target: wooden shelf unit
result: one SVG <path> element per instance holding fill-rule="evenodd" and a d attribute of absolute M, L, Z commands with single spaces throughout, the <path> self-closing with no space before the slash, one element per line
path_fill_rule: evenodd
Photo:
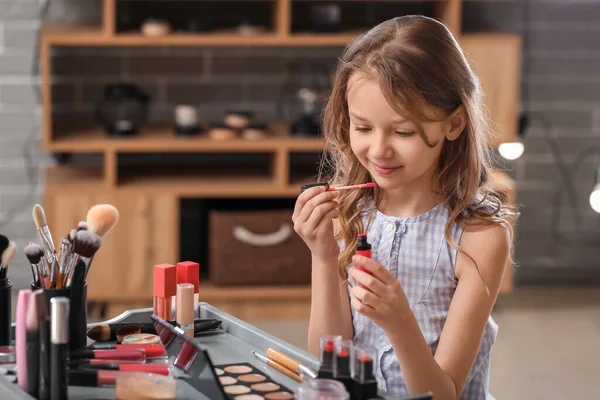
<path fill-rule="evenodd" d="M 42 29 L 40 53 L 43 117 L 43 146 L 47 151 L 59 153 L 100 153 L 104 159 L 102 165 L 74 168 L 68 165 L 47 168 L 44 201 L 49 225 L 56 235 L 67 232 L 83 218 L 91 205 L 99 203 L 112 203 L 121 211 L 121 221 L 106 239 L 90 273 L 88 294 L 90 300 L 109 303 L 109 318 L 133 306 L 149 306 L 151 302 L 152 265 L 165 262 L 172 263 L 179 261 L 179 200 L 185 197 L 247 198 L 252 197 L 295 197 L 308 176 L 290 169 L 290 154 L 296 152 L 319 152 L 323 150 L 323 141 L 318 138 L 298 138 L 290 136 L 286 123 L 274 123 L 270 127 L 273 136 L 263 140 L 212 141 L 204 136 L 184 138 L 175 135 L 171 127 L 159 124 L 144 126 L 139 135 L 131 138 L 113 138 L 106 135 L 101 127 L 90 125 L 63 126 L 53 122 L 51 52 L 52 47 L 185 46 L 224 47 L 229 46 L 308 46 L 345 46 L 362 32 L 345 32 L 338 34 L 292 33 L 292 0 L 273 0 L 273 32 L 249 37 L 230 32 L 218 32 L 202 34 L 173 34 L 156 38 L 145 37 L 140 34 L 117 32 L 116 13 L 116 0 L 103 0 L 103 17 L 100 25 L 53 22 L 45 23 Z M 512 34 L 479 34 L 457 35 L 468 58 L 481 80 L 490 114 L 499 136 L 496 143 L 516 140 L 520 78 L 520 37 Z M 189 173 L 156 175 L 121 169 L 118 162 L 120 155 L 154 153 L 267 153 L 272 157 L 268 174 L 231 174 L 217 179 L 214 174 Z M 307 317 L 310 309 L 310 286 L 290 287 L 271 286 L 259 287 L 216 287 L 204 281 L 201 285 L 201 298 L 242 318 L 283 317 Z M 437 16 L 455 32 L 461 32 L 462 0 L 433 0 Z M 508 266 L 502 292 L 509 292 L 512 286 L 512 266 Z M 514 182 L 504 175 L 498 175 L 498 184 L 514 189 Z"/>

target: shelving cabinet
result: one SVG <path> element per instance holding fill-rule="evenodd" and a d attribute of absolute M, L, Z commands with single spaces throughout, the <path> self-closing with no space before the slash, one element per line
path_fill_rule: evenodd
<path fill-rule="evenodd" d="M 195 34 L 175 32 L 161 37 L 148 37 L 130 30 L 121 30 L 118 13 L 126 0 L 103 0 L 103 16 L 100 24 L 46 22 L 42 28 L 40 52 L 43 114 L 43 148 L 52 153 L 96 153 L 102 157 L 102 165 L 83 168 L 66 164 L 46 168 L 44 202 L 50 227 L 57 235 L 68 231 L 82 219 L 90 206 L 97 203 L 112 203 L 120 209 L 121 221 L 107 237 L 93 264 L 89 278 L 89 300 L 108 303 L 110 318 L 128 307 L 151 304 L 152 264 L 179 261 L 180 232 L 179 227 L 180 200 L 187 197 L 206 198 L 255 198 L 296 197 L 303 182 L 316 173 L 297 172 L 289 161 L 292 153 L 318 153 L 324 149 L 321 138 L 303 138 L 290 136 L 288 123 L 274 121 L 268 129 L 273 133 L 268 139 L 253 141 L 240 139 L 218 142 L 203 136 L 183 138 L 176 135 L 170 126 L 158 124 L 145 125 L 139 134 L 130 138 L 114 138 L 106 135 L 102 127 L 92 124 L 65 123 L 54 119 L 52 85 L 52 48 L 57 47 L 132 47 L 155 46 L 242 47 L 306 47 L 339 46 L 340 50 L 368 27 L 336 33 L 309 33 L 295 28 L 294 14 L 307 1 L 285 0 L 262 0 L 271 12 L 270 29 L 257 35 L 245 36 L 227 29 Z M 458 36 L 468 58 L 482 82 L 490 114 L 499 135 L 498 143 L 517 139 L 517 127 L 520 78 L 520 38 L 515 34 L 483 33 L 461 34 L 462 0 L 408 1 L 389 1 L 383 2 L 413 8 L 418 2 L 435 17 L 444 21 Z M 279 317 L 307 317 L 310 306 L 310 286 L 280 287 L 217 287 L 204 280 L 201 284 L 201 299 L 243 318 Z M 243 164 L 215 172 L 163 171 L 127 167 L 119 162 L 122 156 L 133 154 L 151 154 L 155 152 L 177 154 L 194 153 L 265 154 L 270 162 L 255 172 Z M 514 182 L 499 172 L 495 177 L 497 184 L 514 189 Z M 508 266 L 503 291 L 509 291 L 512 283 L 512 266 Z M 354 0 L 345 0 L 336 3 L 359 3 Z"/>

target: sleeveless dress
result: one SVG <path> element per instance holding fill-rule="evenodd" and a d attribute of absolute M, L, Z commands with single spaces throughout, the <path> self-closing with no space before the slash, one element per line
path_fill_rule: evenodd
<path fill-rule="evenodd" d="M 400 281 L 422 333 L 431 351 L 434 356 L 458 281 L 454 273 L 457 251 L 444 239 L 444 230 L 450 215 L 443 203 L 419 216 L 404 218 L 387 216 L 377 210 L 367 230 L 367 237 L 372 246 L 372 258 L 388 269 Z M 353 343 L 358 346 L 371 346 L 378 350 L 377 378 L 380 389 L 395 395 L 408 396 L 407 390 L 399 363 L 389 340 L 383 331 L 368 318 L 352 309 L 354 332 Z M 489 392 L 489 378 L 491 349 L 497 337 L 498 327 L 490 315 L 477 356 L 461 396 L 462 400 L 494 399 Z M 454 241 L 459 244 L 463 229 L 454 223 L 449 232 Z M 367 219 L 373 204 L 372 199 L 362 210 L 363 226 L 367 227 Z M 350 283 L 357 285 L 351 277 Z"/>

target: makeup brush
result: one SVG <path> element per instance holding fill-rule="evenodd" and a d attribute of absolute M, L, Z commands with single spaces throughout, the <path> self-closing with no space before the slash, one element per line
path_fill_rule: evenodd
<path fill-rule="evenodd" d="M 89 208 L 86 218 L 88 229 L 102 238 L 115 226 L 119 219 L 119 212 L 115 206 L 108 204 L 99 204 Z M 87 266 L 86 271 L 86 277 L 93 261 L 93 257 L 88 260 L 84 260 Z"/>
<path fill-rule="evenodd" d="M 293 379 L 299 382 L 303 382 L 305 380 L 301 376 L 287 368 L 279 363 L 259 353 L 252 351 L 253 355 L 258 359 L 269 366 L 276 370 Z"/>
<path fill-rule="evenodd" d="M 44 278 L 45 276 L 42 264 L 43 261 L 42 258 L 44 254 L 43 249 L 37 244 L 31 242 L 24 248 L 24 252 L 31 265 L 32 272 L 35 285 L 39 287 L 44 288 L 46 283 Z"/>
<path fill-rule="evenodd" d="M 87 223 L 89 231 L 93 232 L 101 237 L 103 237 L 115 226 L 119 219 L 119 212 L 113 205 L 107 204 L 99 204 L 90 208 L 87 214 Z"/>
<path fill-rule="evenodd" d="M 73 253 L 68 270 L 67 287 L 70 286 L 74 270 L 80 258 L 92 258 L 94 255 L 101 246 L 102 242 L 102 238 L 94 233 L 89 231 L 82 231 L 84 230 L 77 232 L 76 238 L 73 245 Z"/>
<path fill-rule="evenodd" d="M 45 253 L 47 261 L 50 266 L 50 280 L 52 287 L 55 284 L 58 267 L 58 258 L 51 234 L 46 219 L 44 209 L 38 204 L 36 204 L 33 209 L 32 213 L 34 221 L 36 225 L 41 242 L 42 247 Z"/>
<path fill-rule="evenodd" d="M 117 323 L 96 325 L 90 328 L 87 332 L 87 336 L 92 340 L 100 342 L 111 341 L 118 341 L 118 337 L 125 333 L 130 334 L 134 333 L 157 334 L 155 327 L 154 322 L 143 322 L 141 323 Z M 194 319 L 194 333 L 197 334 L 217 329 L 222 323 L 222 321 L 217 319 Z M 172 321 L 167 321 L 173 326 L 177 326 L 177 322 L 173 319 Z"/>
<path fill-rule="evenodd" d="M 5 236 L 0 234 L 0 256 L 4 251 L 9 245 L 10 241 L 6 236 Z"/>
<path fill-rule="evenodd" d="M 88 230 L 88 225 L 86 221 L 80 221 L 78 224 L 77 230 L 79 231 L 84 230 Z"/>
<path fill-rule="evenodd" d="M 2 253 L 0 261 L 1 268 L 0 271 L 0 279 L 5 279 L 7 276 L 7 272 L 8 266 L 14 257 L 16 253 L 16 244 L 12 241 L 10 241 L 8 246 Z"/>
<path fill-rule="evenodd" d="M 70 259 L 71 255 L 71 251 L 72 245 L 67 237 L 61 239 L 61 255 L 60 259 L 58 277 L 57 276 L 56 287 L 58 289 L 62 289 L 66 285 L 67 275 L 69 271 L 67 269 Z"/>

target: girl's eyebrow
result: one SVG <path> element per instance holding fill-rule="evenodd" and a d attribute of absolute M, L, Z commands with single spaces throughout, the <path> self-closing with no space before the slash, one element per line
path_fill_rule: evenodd
<path fill-rule="evenodd" d="M 366 118 L 359 116 L 351 112 L 350 111 L 350 116 L 355 119 L 363 121 L 368 121 Z"/>
<path fill-rule="evenodd" d="M 368 122 L 368 119 L 364 118 L 351 112 L 348 114 L 353 118 L 364 122 Z M 391 122 L 396 123 L 403 123 L 409 121 L 401 117 L 398 117 Z"/>

